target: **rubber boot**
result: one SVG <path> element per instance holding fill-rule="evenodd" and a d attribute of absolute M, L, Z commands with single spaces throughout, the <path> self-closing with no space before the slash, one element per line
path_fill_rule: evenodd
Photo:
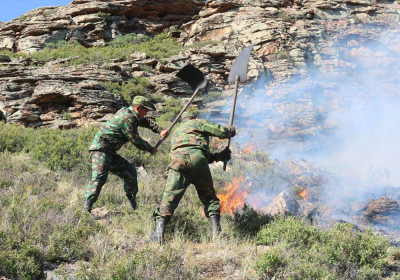
<path fill-rule="evenodd" d="M 217 238 L 221 231 L 220 220 L 220 215 L 211 215 L 209 218 L 210 223 L 212 230 L 212 239 L 215 240 Z"/>
<path fill-rule="evenodd" d="M 156 219 L 156 226 L 154 230 L 149 239 L 150 242 L 154 243 L 158 243 L 163 244 L 164 242 L 164 234 L 165 228 L 169 220 L 163 217 L 158 216 Z"/>
<path fill-rule="evenodd" d="M 134 211 L 135 210 L 137 209 L 137 206 L 136 197 L 132 195 L 128 195 L 127 197 L 130 203 L 130 204 Z"/>
<path fill-rule="evenodd" d="M 89 200 L 84 200 L 84 210 L 91 214 L 93 203 Z"/>

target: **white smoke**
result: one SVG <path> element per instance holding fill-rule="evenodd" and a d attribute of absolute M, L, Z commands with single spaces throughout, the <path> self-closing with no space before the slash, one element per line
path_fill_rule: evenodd
<path fill-rule="evenodd" d="M 268 152 L 271 156 L 280 160 L 291 158 L 315 162 L 324 166 L 339 177 L 358 178 L 362 184 L 400 187 L 400 99 L 399 95 L 400 75 L 400 44 L 389 44 L 399 36 L 389 33 L 393 36 L 356 44 L 354 48 L 347 45 L 338 46 L 346 66 L 339 75 L 331 76 L 318 72 L 307 77 L 294 80 L 284 84 L 278 84 L 269 77 L 261 76 L 255 81 L 244 86 L 239 94 L 234 124 L 240 130 L 240 135 L 234 139 L 242 146 L 250 141 L 255 144 L 256 148 Z M 221 109 L 225 116 L 229 115 L 230 105 Z M 220 119 L 213 119 L 220 123 Z"/>

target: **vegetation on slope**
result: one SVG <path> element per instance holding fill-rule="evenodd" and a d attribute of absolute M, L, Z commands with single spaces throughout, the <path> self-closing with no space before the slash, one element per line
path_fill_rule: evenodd
<path fill-rule="evenodd" d="M 145 36 L 141 36 L 134 34 L 129 34 L 118 38 L 110 42 L 108 45 L 88 48 L 83 46 L 76 41 L 71 42 L 61 41 L 56 44 L 48 44 L 45 49 L 31 54 L 15 53 L 9 51 L 1 50 L 0 54 L 4 54 L 12 57 L 23 57 L 46 62 L 57 59 L 74 58 L 68 62 L 64 63 L 64 65 L 74 65 L 94 63 L 110 62 L 111 59 L 120 59 L 129 60 L 132 53 L 137 52 L 145 52 L 149 58 L 163 59 L 177 54 L 184 49 L 183 47 L 166 33 L 160 33 L 152 38 Z"/>
<path fill-rule="evenodd" d="M 57 273 L 68 275 L 67 265 L 76 265 L 74 273 L 80 279 L 200 279 L 223 274 L 228 266 L 239 279 L 270 279 L 275 276 L 281 279 L 379 279 L 385 271 L 388 243 L 383 239 L 368 232 L 358 232 L 350 225 L 339 225 L 331 230 L 322 230 L 291 217 L 274 220 L 269 217 L 257 214 L 250 206 L 231 217 L 223 216 L 223 236 L 215 243 L 211 243 L 208 221 L 201 215 L 201 204 L 193 187 L 188 189 L 166 233 L 167 244 L 161 247 L 144 242 L 152 229 L 152 211 L 161 195 L 165 181 L 162 176 L 168 161 L 168 140 L 154 158 L 128 145 L 121 150 L 121 154 L 147 169 L 148 175 L 139 176 L 139 211 L 131 211 L 124 194 L 121 180 L 111 175 L 94 207 L 108 213 L 101 221 L 90 220 L 82 211 L 83 192 L 90 176 L 89 160 L 86 150 L 97 127 L 64 131 L 46 130 L 34 130 L 11 124 L 0 123 L 0 215 L 2 219 L 0 226 L 0 274 L 16 279 L 41 279 L 49 263 L 59 263 Z M 268 173 L 280 176 L 269 162 L 267 156 L 259 153 L 237 156 L 227 173 L 212 169 L 217 191 L 221 192 L 226 182 L 231 182 L 235 175 L 245 173 L 257 177 L 257 171 L 252 168 L 254 161 Z M 266 252 L 256 256 L 254 250 L 254 238 L 256 234 L 258 244 L 268 246 Z M 150 133 L 142 132 L 143 137 L 152 141 L 158 140 Z M 68 147 L 69 152 L 58 150 L 57 147 Z M 68 154 L 68 159 L 55 156 Z"/>
<path fill-rule="evenodd" d="M 165 141 L 154 157 L 129 145 L 123 147 L 119 153 L 137 166 L 144 167 L 148 175 L 139 175 L 138 211 L 131 211 L 124 193 L 121 180 L 111 175 L 94 207 L 106 213 L 100 221 L 92 220 L 82 212 L 83 193 L 90 178 L 90 163 L 87 149 L 98 127 L 61 130 L 32 129 L 0 122 L 0 274 L 13 279 L 43 279 L 45 269 L 51 264 L 58 264 L 57 272 L 66 279 L 71 278 L 70 272 L 79 279 L 200 279 L 232 277 L 239 279 L 363 279 L 382 279 L 388 265 L 385 261 L 389 244 L 384 240 L 367 232 L 358 232 L 349 225 L 338 225 L 334 229 L 325 231 L 291 217 L 274 220 L 246 206 L 232 217 L 224 216 L 222 220 L 223 231 L 221 237 L 215 242 L 211 242 L 208 221 L 202 216 L 202 206 L 193 187 L 189 188 L 168 227 L 166 235 L 167 244 L 163 246 L 144 243 L 153 228 L 152 212 L 161 196 L 165 181 L 163 177 L 169 158 L 169 142 Z M 145 51 L 150 57 L 165 58 L 177 52 L 180 47 L 171 39 L 162 34 L 152 38 L 128 36 L 115 41 L 107 46 L 87 49 L 77 44 L 52 46 L 45 51 L 30 55 L 33 58 L 46 61 L 54 59 L 80 56 L 71 63 L 103 62 L 118 57 L 126 58 L 134 51 Z M 277 194 L 281 187 L 279 183 L 286 174 L 270 162 L 267 154 L 260 152 L 238 155 L 238 146 L 233 146 L 234 158 L 227 173 L 216 167 L 212 171 L 217 192 L 221 192 L 226 182 L 232 182 L 233 177 L 244 174 L 252 180 L 253 187 Z M 166 127 L 174 118 L 182 106 L 178 99 L 168 99 L 161 110 L 157 121 Z M 140 79 L 122 85 L 108 84 L 109 90 L 121 93 L 128 101 L 134 89 L 145 94 L 146 83 Z M 159 138 L 147 130 L 142 130 L 141 135 L 154 144 Z M 264 253 L 255 255 L 254 241 L 265 246 Z M 215 142 L 212 148 L 220 150 L 223 143 Z M 396 274 L 391 279 L 400 279 Z"/>

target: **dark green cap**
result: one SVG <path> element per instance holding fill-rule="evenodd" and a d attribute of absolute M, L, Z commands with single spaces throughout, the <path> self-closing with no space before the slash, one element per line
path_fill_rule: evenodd
<path fill-rule="evenodd" d="M 198 116 L 198 113 L 195 111 L 194 111 L 188 110 L 190 111 L 185 111 L 181 116 L 182 119 L 189 118 L 194 118 Z"/>
<path fill-rule="evenodd" d="M 132 105 L 141 105 L 145 107 L 146 108 L 151 111 L 155 111 L 156 109 L 153 103 L 151 103 L 149 99 L 143 96 L 135 96 L 133 100 Z"/>

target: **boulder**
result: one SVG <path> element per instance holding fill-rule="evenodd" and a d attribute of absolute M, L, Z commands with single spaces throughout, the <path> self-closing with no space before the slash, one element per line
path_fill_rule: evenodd
<path fill-rule="evenodd" d="M 298 217 L 302 217 L 304 216 L 301 210 L 300 204 L 288 193 L 288 192 L 284 191 L 278 195 L 269 205 L 260 209 L 260 212 L 271 216 L 275 216 L 282 215 L 291 214 Z"/>

